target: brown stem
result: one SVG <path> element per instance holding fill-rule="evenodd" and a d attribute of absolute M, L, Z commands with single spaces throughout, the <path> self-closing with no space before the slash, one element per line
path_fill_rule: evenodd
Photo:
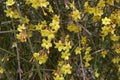
<path fill-rule="evenodd" d="M 19 49 L 17 45 L 17 43 L 16 32 L 14 32 L 15 44 L 16 42 L 15 51 L 16 49 L 17 56 L 18 68 L 17 72 L 19 75 L 19 80 L 22 80 L 21 76 L 22 72 L 21 66 L 20 63 L 20 54 L 19 56 L 20 52 L 19 54 Z M 12 26 L 14 31 L 15 31 L 15 28 L 14 23 L 12 18 Z"/>
<path fill-rule="evenodd" d="M 17 56 L 18 66 L 18 70 L 17 71 L 19 75 L 19 80 L 23 80 L 22 79 L 21 77 L 22 71 L 20 63 L 20 59 L 19 50 L 17 46 L 16 48 Z"/>
<path fill-rule="evenodd" d="M 80 64 L 82 69 L 83 79 L 84 80 L 86 80 L 85 71 L 84 73 L 84 68 L 83 64 L 82 55 L 80 53 Z M 79 47 L 81 47 L 80 40 L 80 32 L 79 30 L 78 37 L 79 43 Z M 77 24 L 78 26 L 78 23 Z"/>

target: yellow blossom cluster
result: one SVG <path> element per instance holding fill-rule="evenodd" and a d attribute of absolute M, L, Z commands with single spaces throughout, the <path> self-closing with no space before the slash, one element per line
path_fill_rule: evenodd
<path fill-rule="evenodd" d="M 59 70 L 53 72 L 54 76 L 54 80 L 65 80 L 64 76 L 68 74 L 72 74 L 71 73 L 72 66 L 71 68 L 70 64 L 63 64 L 61 65 Z"/>
<path fill-rule="evenodd" d="M 115 30 L 116 26 L 115 24 L 111 24 L 111 19 L 110 19 L 106 17 L 103 19 L 102 18 L 102 23 L 104 26 L 102 28 L 102 32 L 101 30 L 102 36 L 101 34 L 103 42 L 105 38 L 105 37 L 110 34 L 110 37 L 112 41 L 118 41 L 119 39 L 119 35 L 118 37 L 115 33 L 116 29 Z"/>
<path fill-rule="evenodd" d="M 36 26 L 36 30 L 38 30 L 41 34 L 43 37 L 47 37 L 50 42 L 54 37 L 55 39 L 55 34 L 58 30 L 60 28 L 59 23 L 59 16 L 58 15 L 54 15 L 53 19 L 52 17 L 52 22 L 48 25 L 50 26 L 48 26 L 46 21 L 42 21 L 42 22 L 37 24 Z"/>
<path fill-rule="evenodd" d="M 40 8 L 45 7 L 46 8 L 48 4 L 49 6 L 49 2 L 46 0 L 26 0 L 26 4 L 33 4 L 31 6 L 36 9 L 38 9 L 38 7 L 42 7 Z"/>
<path fill-rule="evenodd" d="M 71 68 L 70 64 L 66 64 L 62 66 L 60 70 L 61 73 L 65 75 L 67 74 L 71 74 L 71 70 L 72 66 Z"/>
<path fill-rule="evenodd" d="M 75 21 L 77 21 L 81 19 L 81 15 L 80 11 L 76 8 L 74 2 L 70 4 L 70 6 L 72 9 L 72 11 L 70 15 L 73 19 Z"/>
<path fill-rule="evenodd" d="M 72 32 L 76 33 L 81 32 L 82 28 L 80 26 L 76 26 L 76 25 L 72 23 L 71 25 L 70 23 L 67 27 L 67 29 L 71 32 Z"/>
<path fill-rule="evenodd" d="M 101 19 L 101 17 L 103 14 L 103 8 L 105 5 L 105 1 L 103 0 L 99 0 L 99 2 L 96 7 L 92 7 L 87 3 L 89 2 L 85 2 L 84 6 L 85 10 L 84 8 L 85 12 L 86 12 L 90 14 L 91 14 L 95 15 L 93 17 L 93 21 L 95 21 L 95 22 Z"/>
<path fill-rule="evenodd" d="M 5 12 L 7 17 L 14 18 L 15 19 L 20 18 L 20 16 L 17 10 L 15 9 L 9 8 L 9 7 L 5 10 L 3 11 Z"/>
<path fill-rule="evenodd" d="M 20 33 L 16 34 L 18 40 L 22 41 L 20 42 L 25 42 L 27 38 L 27 36 L 26 29 L 24 24 L 20 25 L 19 24 L 17 29 L 19 32 Z"/>
<path fill-rule="evenodd" d="M 52 17 L 52 22 L 48 25 L 51 27 L 52 31 L 56 31 L 54 32 L 58 31 L 59 27 L 60 28 L 59 22 L 60 24 L 60 16 L 56 15 L 54 15 L 53 19 Z"/>
<path fill-rule="evenodd" d="M 63 75 L 56 75 L 56 77 L 54 77 L 54 80 L 64 80 L 64 79 Z"/>
<path fill-rule="evenodd" d="M 34 53 L 33 56 L 35 59 L 36 60 L 40 63 L 38 64 L 43 64 L 47 61 L 48 57 L 47 54 L 38 52 L 39 53 Z"/>
<path fill-rule="evenodd" d="M 70 54 L 70 52 L 69 52 L 71 48 L 71 45 L 69 39 L 69 35 L 65 36 L 67 37 L 63 37 L 63 41 L 61 40 L 60 40 L 57 42 L 55 42 L 55 48 L 57 48 L 60 53 L 61 51 L 61 59 L 64 59 L 58 62 L 58 71 L 57 69 L 58 73 L 54 73 L 54 80 L 61 80 L 59 79 L 65 80 L 63 76 L 68 75 L 66 74 L 71 74 L 71 69 L 73 68 L 69 65 L 71 64 L 66 63 L 68 64 L 64 63 L 68 60 L 69 60 Z M 58 79 L 58 77 L 59 77 L 59 78 Z"/>
<path fill-rule="evenodd" d="M 63 60 L 68 60 L 70 55 L 70 52 L 69 52 L 72 47 L 71 48 L 71 44 L 69 40 L 68 39 L 69 36 L 67 35 L 64 40 L 64 41 L 63 43 L 60 39 L 59 42 L 55 42 L 55 48 L 59 49 L 57 50 L 61 52 L 61 58 L 65 59 Z"/>
<path fill-rule="evenodd" d="M 84 57 L 83 58 L 85 61 L 84 65 L 85 63 L 85 67 L 89 67 L 90 65 L 90 63 L 89 63 L 93 58 L 90 53 L 91 49 L 91 47 L 87 47 L 85 53 Z"/>
<path fill-rule="evenodd" d="M 120 27 L 120 13 L 119 15 L 120 11 L 119 10 L 115 10 L 115 12 L 114 10 L 110 16 L 111 22 L 112 22 L 119 25 Z"/>

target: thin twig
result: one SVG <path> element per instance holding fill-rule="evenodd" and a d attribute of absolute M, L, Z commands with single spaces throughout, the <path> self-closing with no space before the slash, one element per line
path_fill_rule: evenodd
<path fill-rule="evenodd" d="M 7 33 L 13 33 L 18 31 L 16 30 L 10 30 L 8 31 L 0 31 L 0 34 Z"/>
<path fill-rule="evenodd" d="M 5 24 L 9 24 L 13 22 L 11 20 L 9 21 L 3 21 L 2 20 L 1 25 Z M 18 22 L 20 20 L 15 20 L 15 22 Z"/>
<path fill-rule="evenodd" d="M 17 71 L 19 75 L 19 80 L 22 80 L 22 76 L 21 78 L 23 72 L 22 71 L 20 63 L 20 57 L 18 47 L 16 47 L 17 56 L 18 64 L 18 71 Z"/>
<path fill-rule="evenodd" d="M 84 80 L 85 80 L 86 76 L 85 78 L 85 74 L 83 64 L 82 55 L 80 53 L 80 64 L 82 69 L 83 79 Z M 78 40 L 80 40 L 80 31 L 79 30 L 78 36 Z M 81 47 L 80 41 L 79 42 L 79 47 Z"/>
<path fill-rule="evenodd" d="M 89 34 L 88 35 L 92 36 L 92 33 L 82 25 L 79 23 L 77 24 L 81 26 L 79 27 L 82 27 L 85 32 Z"/>
<path fill-rule="evenodd" d="M 15 50 L 16 50 L 17 56 L 18 68 L 17 73 L 18 71 L 19 76 L 19 80 L 22 80 L 21 75 L 22 77 L 22 71 L 20 63 L 20 55 L 18 45 L 17 47 L 17 42 L 16 43 Z M 15 27 L 14 24 L 13 20 L 12 18 L 12 22 L 13 30 L 15 31 Z M 17 41 L 16 35 L 16 31 L 15 33 L 14 31 L 14 35 L 15 41 Z"/>
<path fill-rule="evenodd" d="M 104 50 L 105 49 L 101 49 L 99 50 L 98 50 L 92 53 L 91 55 L 98 53 Z"/>

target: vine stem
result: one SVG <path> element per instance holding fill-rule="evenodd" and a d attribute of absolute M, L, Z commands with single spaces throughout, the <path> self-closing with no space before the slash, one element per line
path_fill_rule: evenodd
<path fill-rule="evenodd" d="M 19 75 L 19 80 L 22 80 L 22 74 L 23 72 L 21 68 L 20 61 L 20 56 L 18 47 L 16 47 L 17 56 L 18 66 L 18 70 L 17 71 Z"/>
<path fill-rule="evenodd" d="M 81 53 L 80 56 L 80 64 L 82 69 L 83 79 L 84 80 L 86 80 L 84 69 L 82 57 Z M 79 47 L 81 47 L 80 40 L 80 31 L 79 29 L 78 37 L 79 43 Z M 78 25 L 78 24 L 77 23 L 77 25 Z"/>
<path fill-rule="evenodd" d="M 17 45 L 17 44 L 16 40 L 17 42 L 16 36 L 16 32 L 14 32 L 15 43 L 16 45 L 15 44 L 15 48 L 17 55 L 18 68 L 17 72 L 19 75 L 19 80 L 23 80 L 22 79 L 21 77 L 23 72 L 21 68 L 20 61 L 20 56 L 19 49 Z M 12 21 L 13 31 L 15 31 L 15 28 L 14 23 L 12 18 Z"/>

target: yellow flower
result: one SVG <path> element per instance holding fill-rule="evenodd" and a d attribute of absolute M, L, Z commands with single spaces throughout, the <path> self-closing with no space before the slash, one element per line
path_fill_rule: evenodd
<path fill-rule="evenodd" d="M 107 50 L 103 50 L 101 53 L 102 57 L 105 58 L 108 53 L 108 51 Z"/>
<path fill-rule="evenodd" d="M 93 16 L 93 21 L 96 22 L 101 19 L 101 16 Z"/>
<path fill-rule="evenodd" d="M 75 9 L 74 9 L 71 14 L 71 17 L 76 21 L 80 19 L 81 19 L 79 10 Z"/>
<path fill-rule="evenodd" d="M 51 31 L 50 30 L 50 34 L 47 36 L 50 41 L 52 39 L 55 38 L 55 36 L 53 32 Z"/>
<path fill-rule="evenodd" d="M 114 0 L 106 0 L 107 3 L 114 6 Z"/>
<path fill-rule="evenodd" d="M 29 29 L 31 31 L 35 30 L 35 28 L 36 26 L 32 24 L 29 24 L 28 30 Z"/>
<path fill-rule="evenodd" d="M 4 70 L 1 66 L 0 68 L 0 72 L 1 74 L 5 71 Z"/>
<path fill-rule="evenodd" d="M 71 64 L 66 64 L 62 66 L 60 70 L 61 73 L 66 75 L 67 74 L 71 74 L 71 69 L 73 68 L 69 65 Z"/>
<path fill-rule="evenodd" d="M 65 45 L 64 50 L 66 50 L 68 52 L 72 47 L 70 41 L 65 41 Z"/>
<path fill-rule="evenodd" d="M 52 45 L 52 44 L 50 40 L 47 40 L 43 39 L 42 42 L 41 46 L 47 49 L 48 49 L 53 46 Z"/>
<path fill-rule="evenodd" d="M 31 0 L 29 3 L 27 0 L 28 5 L 30 3 L 32 3 L 32 7 L 36 9 L 38 9 L 38 7 L 47 7 L 48 4 L 49 6 L 49 2 L 46 0 Z"/>
<path fill-rule="evenodd" d="M 95 72 L 95 77 L 98 78 L 100 74 L 98 73 L 98 69 L 96 69 Z"/>
<path fill-rule="evenodd" d="M 112 59 L 112 61 L 114 64 L 118 64 L 120 61 L 120 57 L 116 57 Z"/>
<path fill-rule="evenodd" d="M 89 62 L 85 62 L 84 65 L 85 63 L 85 67 L 89 67 L 90 66 Z"/>
<path fill-rule="evenodd" d="M 119 53 L 120 55 L 120 44 L 118 43 L 113 44 L 113 47 L 112 47 L 118 55 Z"/>
<path fill-rule="evenodd" d="M 62 51 L 64 49 L 64 45 L 60 39 L 58 43 L 55 43 L 55 48 L 59 49 L 58 50 L 58 51 Z"/>
<path fill-rule="evenodd" d="M 25 31 L 20 32 L 22 33 L 16 34 L 17 39 L 21 41 L 22 42 L 26 42 L 27 36 L 28 36 Z"/>
<path fill-rule="evenodd" d="M 76 56 L 77 54 L 81 54 L 81 52 L 82 48 L 80 47 L 76 47 L 75 52 Z"/>
<path fill-rule="evenodd" d="M 87 0 L 84 4 L 84 7 L 88 7 L 89 5 Z"/>
<path fill-rule="evenodd" d="M 111 26 L 110 24 L 110 32 L 113 36 L 115 33 L 116 28 L 115 30 L 116 24 L 112 24 Z"/>
<path fill-rule="evenodd" d="M 6 8 L 8 9 L 4 11 L 6 14 L 6 16 L 12 18 L 14 14 L 13 10 L 10 8 Z"/>
<path fill-rule="evenodd" d="M 7 6 L 11 6 L 16 2 L 13 0 L 7 0 L 6 3 Z"/>
<path fill-rule="evenodd" d="M 34 53 L 33 56 L 39 63 L 39 64 L 43 64 L 47 61 L 48 57 L 47 54 L 43 53 Z"/>
<path fill-rule="evenodd" d="M 53 13 L 53 10 L 51 5 L 50 4 L 48 8 L 49 12 Z"/>
<path fill-rule="evenodd" d="M 81 44 L 84 45 L 86 44 L 87 40 L 86 36 L 82 36 L 81 40 Z"/>
<path fill-rule="evenodd" d="M 102 19 L 102 24 L 107 25 L 111 23 L 111 19 L 110 19 L 106 17 Z"/>
<path fill-rule="evenodd" d="M 54 21 L 53 20 L 51 24 L 50 22 L 50 25 L 53 31 L 57 31 L 60 27 L 61 26 Z"/>
<path fill-rule="evenodd" d="M 100 18 L 103 14 L 103 10 L 100 9 L 102 8 L 95 7 L 94 10 L 93 14 L 95 15 L 93 16 L 100 16 Z"/>
<path fill-rule="evenodd" d="M 31 0 L 25 0 L 25 4 L 31 4 Z"/>
<path fill-rule="evenodd" d="M 39 4 L 40 2 L 40 7 L 47 7 L 48 4 L 49 6 L 49 2 L 46 0 L 38 0 L 40 1 Z"/>
<path fill-rule="evenodd" d="M 20 33 L 21 32 L 26 29 L 24 24 L 20 25 L 19 24 L 17 29 Z"/>
<path fill-rule="evenodd" d="M 73 0 L 71 4 L 70 2 L 70 7 L 74 9 L 75 9 L 75 8 L 74 4 L 75 5 Z"/>
<path fill-rule="evenodd" d="M 88 62 L 92 60 L 93 59 L 91 55 L 87 54 L 82 58 L 87 62 Z"/>
<path fill-rule="evenodd" d="M 24 21 L 24 23 L 28 24 L 29 22 L 29 20 L 26 15 L 23 19 Z"/>
<path fill-rule="evenodd" d="M 120 54 L 120 48 L 116 48 L 115 51 L 116 53 Z"/>
<path fill-rule="evenodd" d="M 39 23 L 34 27 L 36 27 L 36 31 L 37 29 L 40 33 L 41 29 L 42 31 L 44 27 L 47 26 L 47 22 L 45 20 L 43 21 L 40 23 Z"/>
<path fill-rule="evenodd" d="M 110 36 L 111 40 L 114 41 L 118 41 L 119 40 L 119 36 L 118 36 L 115 34 L 114 34 Z"/>
<path fill-rule="evenodd" d="M 20 16 L 17 10 L 15 10 L 13 11 L 14 15 L 13 13 L 13 18 L 18 19 L 16 18 L 20 18 Z"/>
<path fill-rule="evenodd" d="M 38 57 L 39 59 L 39 53 L 35 53 L 34 52 L 33 57 L 37 59 Z"/>
<path fill-rule="evenodd" d="M 54 31 L 56 31 L 60 28 L 59 21 L 60 21 L 59 18 L 61 16 L 55 15 L 54 16 L 52 19 L 52 22 L 48 25 L 52 27 L 50 28 Z"/>
<path fill-rule="evenodd" d="M 47 54 L 43 54 L 45 55 L 40 55 L 38 59 L 39 63 L 39 64 L 43 64 L 47 61 L 48 57 Z"/>
<path fill-rule="evenodd" d="M 56 15 L 54 15 L 52 19 L 53 22 L 59 23 L 60 19 L 60 16 Z"/>
<path fill-rule="evenodd" d="M 64 79 L 63 75 L 58 75 L 54 77 L 54 80 L 64 80 Z"/>
<path fill-rule="evenodd" d="M 82 30 L 82 28 L 75 25 L 75 24 L 71 24 L 67 26 L 67 29 L 71 32 L 77 33 Z"/>
<path fill-rule="evenodd" d="M 58 61 L 58 66 L 62 66 L 64 62 L 65 61 Z"/>
<path fill-rule="evenodd" d="M 63 58 L 64 60 L 68 60 L 70 55 L 70 53 L 68 52 L 62 52 L 61 55 L 62 53 L 61 58 Z"/>
<path fill-rule="evenodd" d="M 85 53 L 85 55 L 89 54 L 92 49 L 90 48 L 92 47 L 87 47 Z"/>
<path fill-rule="evenodd" d="M 89 14 L 93 14 L 95 10 L 95 9 L 89 6 L 90 7 L 85 8 L 85 12 L 88 12 Z"/>
<path fill-rule="evenodd" d="M 6 16 L 12 18 L 16 18 L 14 19 L 20 18 L 20 16 L 17 10 L 15 9 L 16 10 L 12 10 L 12 8 L 8 8 L 5 10 L 4 11 L 6 14 Z"/>
<path fill-rule="evenodd" d="M 32 0 L 31 3 L 32 3 L 32 7 L 36 9 L 38 9 L 39 5 L 40 7 L 39 0 Z"/>
<path fill-rule="evenodd" d="M 102 29 L 102 33 L 101 31 L 102 35 L 101 34 L 102 38 L 103 41 L 105 37 L 111 32 L 111 28 L 108 26 L 103 26 Z"/>
<path fill-rule="evenodd" d="M 103 0 L 99 0 L 98 4 L 96 5 L 99 7 L 105 7 L 105 1 Z"/>
<path fill-rule="evenodd" d="M 84 5 L 84 10 L 85 12 L 90 14 L 94 14 L 94 16 L 101 16 L 103 14 L 103 10 L 99 7 L 94 7 L 94 8 L 90 6 L 88 2 L 86 1 Z"/>
<path fill-rule="evenodd" d="M 41 35 L 44 36 L 48 37 L 49 40 L 53 39 L 54 38 L 55 38 L 54 32 L 51 30 L 50 30 L 44 29 L 46 30 L 41 30 Z"/>

